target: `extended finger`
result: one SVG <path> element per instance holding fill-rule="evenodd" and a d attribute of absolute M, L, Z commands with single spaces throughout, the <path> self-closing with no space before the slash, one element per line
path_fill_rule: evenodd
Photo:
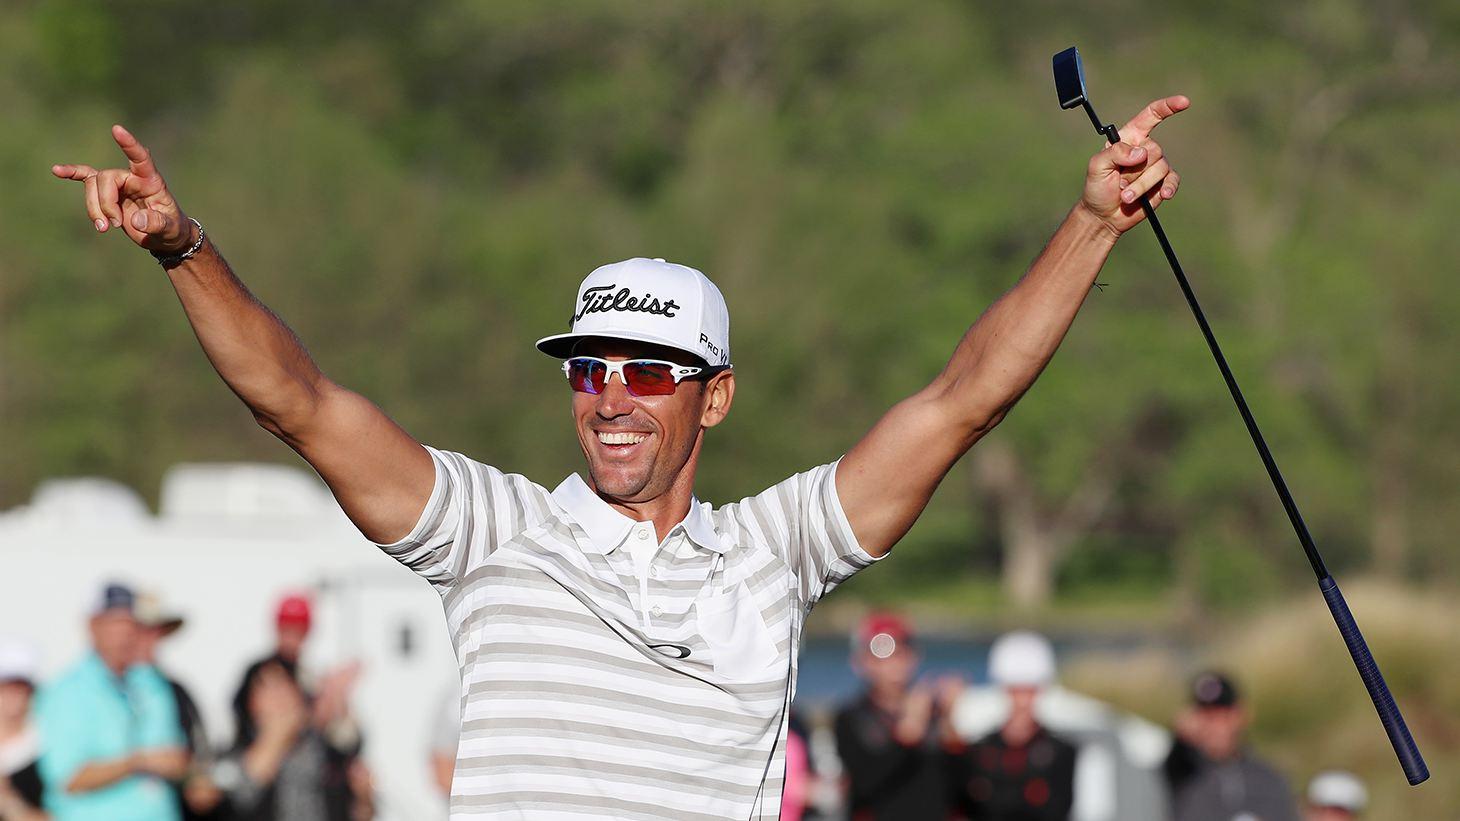
<path fill-rule="evenodd" d="M 51 167 L 52 172 L 57 178 L 79 181 L 96 174 L 97 170 L 88 165 L 80 164 L 58 164 Z"/>
<path fill-rule="evenodd" d="M 128 158 L 131 172 L 142 177 L 149 177 L 156 176 L 158 172 L 148 150 L 123 126 L 117 124 L 112 127 L 112 134 L 119 147 Z"/>
<path fill-rule="evenodd" d="M 84 185 L 86 209 L 95 229 L 99 232 L 104 232 L 109 224 L 100 206 L 97 182 L 98 175 L 94 173 L 85 177 L 83 181 Z"/>
<path fill-rule="evenodd" d="M 1129 183 L 1121 193 L 1122 202 L 1130 203 L 1135 202 L 1137 197 L 1142 196 L 1165 178 L 1171 171 L 1170 166 L 1164 159 L 1145 169 L 1137 178 Z"/>
<path fill-rule="evenodd" d="M 1119 132 L 1122 141 L 1137 142 L 1144 139 L 1152 130 L 1164 120 L 1189 107 L 1191 101 L 1183 95 L 1174 95 L 1153 101 L 1127 123 Z"/>
<path fill-rule="evenodd" d="M 121 189 L 129 173 L 116 169 L 109 169 L 97 175 L 95 183 L 97 188 L 99 206 L 111 227 L 116 228 L 122 226 L 122 215 L 119 202 Z"/>

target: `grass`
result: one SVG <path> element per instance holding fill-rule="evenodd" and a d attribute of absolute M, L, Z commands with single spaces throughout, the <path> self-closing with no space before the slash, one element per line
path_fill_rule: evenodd
<path fill-rule="evenodd" d="M 1087 654 L 1061 671 L 1064 683 L 1155 721 L 1167 724 L 1181 705 L 1186 681 L 1198 666 L 1217 666 L 1233 674 L 1254 712 L 1252 739 L 1256 749 L 1279 765 L 1299 791 L 1319 769 L 1344 768 L 1360 774 L 1371 792 L 1370 819 L 1427 819 L 1460 816 L 1460 685 L 1460 603 L 1439 592 L 1422 592 L 1378 582 L 1360 582 L 1346 586 L 1345 595 L 1433 773 L 1430 781 L 1415 789 L 1407 785 L 1353 664 L 1317 591 L 1209 627 L 1209 639 L 1189 646 L 1190 654 L 1152 649 L 1116 655 Z"/>

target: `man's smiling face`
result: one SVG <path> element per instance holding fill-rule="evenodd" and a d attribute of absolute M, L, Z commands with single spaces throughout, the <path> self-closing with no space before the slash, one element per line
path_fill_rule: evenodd
<path fill-rule="evenodd" d="M 671 395 L 632 397 L 619 377 L 613 375 L 599 394 L 573 392 L 572 407 L 579 441 L 586 457 L 593 487 L 599 493 L 625 503 L 646 502 L 666 494 L 685 473 L 683 479 L 691 485 L 703 429 L 719 423 L 728 411 L 733 393 L 733 373 L 723 372 L 707 379 L 693 377 L 682 380 Z M 694 358 L 678 350 L 651 344 L 601 338 L 588 338 L 575 347 L 575 355 L 592 356 L 614 361 L 645 358 L 689 364 Z"/>

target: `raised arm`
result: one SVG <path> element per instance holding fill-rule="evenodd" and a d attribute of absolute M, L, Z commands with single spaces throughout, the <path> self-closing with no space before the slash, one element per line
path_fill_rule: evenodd
<path fill-rule="evenodd" d="M 1147 196 L 1153 208 L 1175 195 L 1179 180 L 1149 135 L 1158 123 L 1190 105 L 1186 97 L 1174 96 L 1152 102 L 1120 130 L 1121 142 L 1103 149 L 1089 161 L 1083 194 L 1022 279 L 983 313 L 962 338 L 945 368 L 927 387 L 893 407 L 846 455 L 836 470 L 837 491 L 860 545 L 874 557 L 886 553 L 909 529 L 948 470 L 979 439 L 999 423 L 1040 374 L 1060 344 L 1117 238 L 1144 219 L 1137 197 Z"/>
<path fill-rule="evenodd" d="M 425 449 L 368 400 L 333 383 L 323 375 L 292 331 L 250 293 L 210 241 L 204 241 L 197 253 L 179 263 L 167 266 L 167 273 L 206 356 L 229 387 L 249 407 L 258 423 L 297 451 L 320 473 L 349 517 L 368 539 L 391 543 L 407 533 L 430 496 L 435 470 Z M 87 211 L 98 233 L 120 228 L 136 245 L 159 254 L 177 257 L 198 240 L 197 229 L 175 202 L 147 149 L 119 124 L 111 132 L 128 161 L 128 168 L 99 170 L 87 165 L 55 165 L 51 170 L 57 177 L 84 183 Z"/>

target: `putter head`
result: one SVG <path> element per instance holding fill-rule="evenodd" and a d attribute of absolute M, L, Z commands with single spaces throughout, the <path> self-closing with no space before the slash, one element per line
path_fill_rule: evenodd
<path fill-rule="evenodd" d="M 1077 48 L 1073 46 L 1053 56 L 1053 70 L 1057 93 L 1062 109 L 1069 109 L 1082 105 L 1086 99 L 1086 92 L 1082 66 Z"/>

